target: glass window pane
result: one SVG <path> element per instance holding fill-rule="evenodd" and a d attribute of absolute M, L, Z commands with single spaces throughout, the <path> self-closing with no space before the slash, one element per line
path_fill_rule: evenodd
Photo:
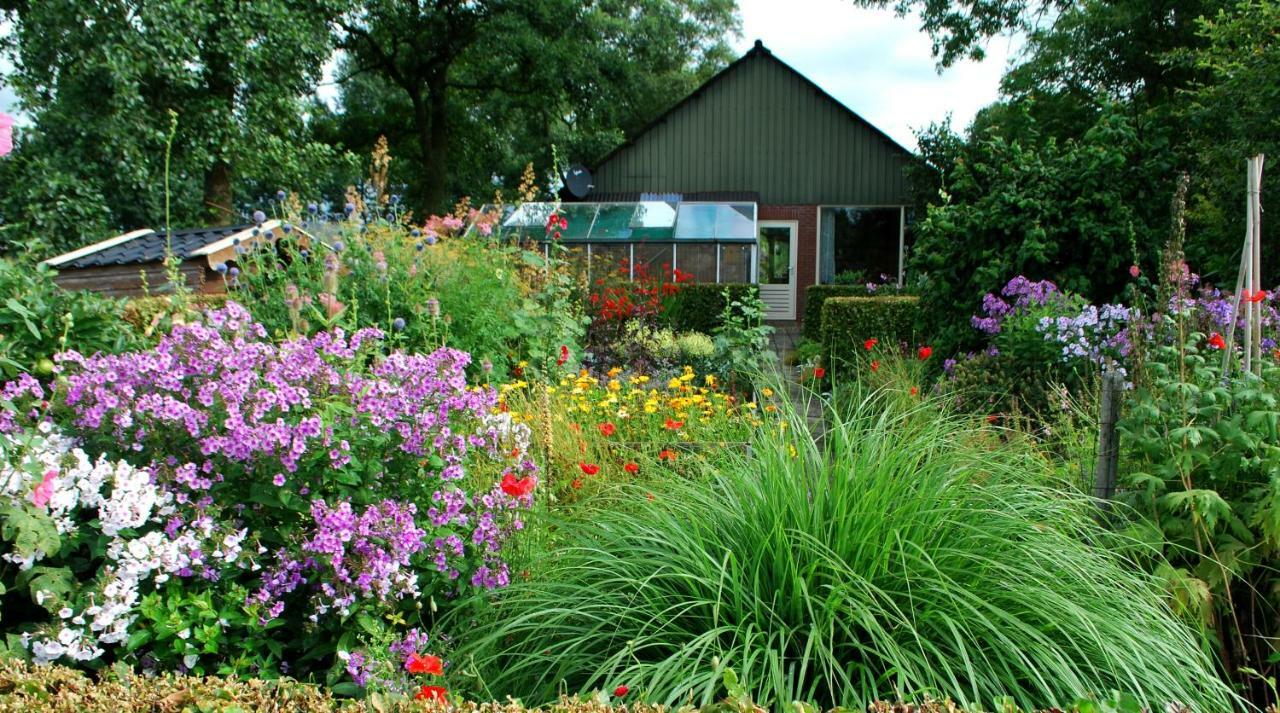
<path fill-rule="evenodd" d="M 758 282 L 762 284 L 785 284 L 789 282 L 791 228 L 787 226 L 762 226 L 759 230 L 759 249 Z"/>
<path fill-rule="evenodd" d="M 716 245 L 709 243 L 678 244 L 676 252 L 676 268 L 692 275 L 695 282 L 702 283 L 716 283 Z"/>
<path fill-rule="evenodd" d="M 834 208 L 822 210 L 820 232 L 822 243 L 820 248 L 821 274 L 824 281 L 838 280 L 853 283 L 897 281 L 899 266 L 899 241 L 901 212 L 899 208 Z"/>
<path fill-rule="evenodd" d="M 672 245 L 668 243 L 634 243 L 635 275 L 637 279 L 645 275 L 660 277 L 665 273 L 669 275 L 672 268 Z"/>
<path fill-rule="evenodd" d="M 692 239 L 698 239 L 709 240 L 714 238 L 716 229 L 718 206 L 711 204 L 681 204 L 678 208 L 678 214 L 674 235 L 677 240 Z"/>
<path fill-rule="evenodd" d="M 723 244 L 719 246 L 721 255 L 720 272 L 720 283 L 750 283 L 751 252 L 753 247 L 749 244 Z"/>
<path fill-rule="evenodd" d="M 672 239 L 677 216 L 676 204 L 658 201 L 646 201 L 637 204 L 631 219 L 632 239 L 641 240 Z"/>
<path fill-rule="evenodd" d="M 716 237 L 720 239 L 732 239 L 753 240 L 755 236 L 755 204 L 734 204 L 730 205 L 718 206 L 716 232 Z"/>
<path fill-rule="evenodd" d="M 612 273 L 625 278 L 629 276 L 630 243 L 591 243 L 591 257 L 588 278 L 592 283 Z"/>

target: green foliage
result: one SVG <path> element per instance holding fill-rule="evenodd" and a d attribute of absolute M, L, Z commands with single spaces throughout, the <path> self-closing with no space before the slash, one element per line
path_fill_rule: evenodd
<path fill-rule="evenodd" d="M 816 341 L 821 339 L 822 309 L 827 299 L 833 297 L 866 296 L 867 292 L 863 285 L 813 285 L 805 288 L 805 304 L 803 318 L 803 334 L 805 338 Z"/>
<path fill-rule="evenodd" d="M 705 704 L 722 698 L 724 670 L 733 668 L 743 694 L 774 711 L 795 700 L 860 709 L 884 695 L 957 697 L 962 703 L 991 704 L 1007 695 L 1021 707 L 1069 703 L 1082 693 L 1126 688 L 1148 709 L 1181 700 L 1199 710 L 1228 710 L 1232 697 L 1199 647 L 1194 632 L 1169 611 L 1156 580 L 1134 566 L 1135 543 L 1109 534 L 1095 520 L 1095 505 L 1085 497 L 1045 485 L 1052 481 L 1042 458 L 1022 440 L 1009 441 L 940 412 L 939 404 L 874 396 L 833 417 L 822 448 L 815 444 L 800 416 L 791 413 L 788 429 L 762 429 L 749 454 L 726 450 L 693 479 L 671 479 L 616 491 L 617 506 L 552 524 L 561 544 L 529 581 L 519 582 L 486 613 L 464 615 L 478 624 L 459 649 L 496 696 L 517 695 L 532 703 L 554 699 L 559 691 L 588 691 L 624 682 L 644 700 Z"/>
<path fill-rule="evenodd" d="M 71 349 L 85 353 L 121 351 L 136 343 L 138 336 L 122 318 L 122 302 L 89 292 L 61 290 L 53 281 L 55 271 L 48 267 L 0 259 L 0 341 L 0 376 L 9 378 L 24 371 L 45 379 L 52 375 L 54 354 Z"/>
<path fill-rule="evenodd" d="M 758 294 L 758 286 L 749 284 L 681 283 L 676 293 L 663 299 L 663 312 L 659 317 L 659 322 L 677 331 L 711 333 L 723 323 L 726 305 L 735 300 L 745 304 Z"/>
<path fill-rule="evenodd" d="M 888 344 L 911 343 L 919 313 L 919 299 L 913 296 L 885 296 L 881 297 L 831 297 L 825 300 L 821 314 L 821 341 L 827 354 L 836 362 L 845 361 L 864 351 L 864 341 L 873 338 Z"/>
<path fill-rule="evenodd" d="M 1204 334 L 1193 333 L 1155 350 L 1145 366 L 1146 381 L 1139 387 L 1119 427 L 1124 451 L 1119 479 L 1128 491 L 1126 499 L 1156 527 L 1173 569 L 1164 571 L 1181 607 L 1209 622 L 1216 634 L 1225 670 L 1235 675 L 1245 667 L 1274 677 L 1277 596 L 1275 563 L 1280 544 L 1280 366 L 1268 359 L 1261 378 L 1250 375 L 1223 378 L 1221 353 L 1204 345 Z"/>
<path fill-rule="evenodd" d="M 723 292 L 724 306 L 718 319 L 719 324 L 713 331 L 717 363 L 722 377 L 734 384 L 746 385 L 767 375 L 767 370 L 777 355 L 770 349 L 770 337 L 774 331 L 772 327 L 765 324 L 764 318 L 766 306 L 756 290 L 746 291 L 735 297 L 731 289 L 726 288 Z"/>

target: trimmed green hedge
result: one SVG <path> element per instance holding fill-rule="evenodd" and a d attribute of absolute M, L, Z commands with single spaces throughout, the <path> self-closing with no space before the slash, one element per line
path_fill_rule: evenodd
<path fill-rule="evenodd" d="M 919 312 L 918 297 L 901 295 L 870 297 L 831 297 L 825 300 L 821 314 L 821 340 L 825 352 L 835 359 L 854 354 L 863 349 L 863 342 L 869 338 L 876 338 L 883 342 L 911 341 Z"/>
<path fill-rule="evenodd" d="M 836 297 L 866 296 L 866 288 L 861 285 L 842 285 L 821 284 L 809 286 L 805 292 L 805 304 L 803 316 L 803 336 L 808 339 L 816 341 L 821 340 L 822 313 L 823 306 L 828 299 Z"/>
<path fill-rule="evenodd" d="M 731 284 L 695 283 L 682 285 L 679 291 L 665 300 L 662 320 L 665 325 L 678 332 L 694 331 L 709 334 L 720 325 L 720 316 L 726 305 L 724 293 L 727 288 L 735 298 L 758 293 L 758 287 L 753 284 L 735 283 Z"/>

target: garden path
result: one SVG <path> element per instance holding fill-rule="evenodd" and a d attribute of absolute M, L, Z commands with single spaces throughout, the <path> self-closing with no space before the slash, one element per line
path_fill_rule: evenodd
<path fill-rule="evenodd" d="M 781 377 L 786 385 L 788 396 L 797 412 L 806 414 L 810 432 L 816 441 L 820 442 L 825 433 L 826 427 L 821 398 L 815 394 L 801 382 L 802 375 L 800 367 L 789 362 L 801 337 L 801 326 L 795 322 L 770 322 L 775 331 L 771 337 L 770 347 L 777 356 L 776 363 L 781 372 Z"/>

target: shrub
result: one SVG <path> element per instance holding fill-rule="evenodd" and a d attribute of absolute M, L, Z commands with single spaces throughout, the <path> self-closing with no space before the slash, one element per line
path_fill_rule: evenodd
<path fill-rule="evenodd" d="M 1111 535 L 1095 522 L 1095 504 L 1081 496 L 1047 487 L 1044 461 L 1023 442 L 1003 442 L 991 432 L 940 413 L 936 401 L 901 409 L 900 401 L 873 398 L 834 419 L 820 448 L 797 415 L 787 429 L 762 429 L 749 456 L 728 451 L 707 463 L 704 483 L 671 479 L 642 488 L 619 489 L 620 506 L 556 524 L 563 543 L 533 579 L 512 585 L 460 646 L 495 695 L 518 695 L 530 702 L 552 700 L 559 690 L 586 691 L 626 682 L 641 700 L 704 703 L 718 699 L 724 669 L 734 668 L 746 692 L 767 708 L 780 709 L 791 699 L 860 708 L 884 695 L 956 696 L 962 703 L 987 704 L 1006 694 L 1023 707 L 1065 704 L 1088 692 L 1129 689 L 1151 710 L 1179 700 L 1199 710 L 1229 710 L 1234 697 L 1215 675 L 1192 630 L 1170 613 L 1157 581 L 1136 569 L 1130 555 L 1139 545 Z"/>
<path fill-rule="evenodd" d="M 862 279 L 860 274 L 845 272 L 837 275 L 834 284 L 821 284 L 808 286 L 805 291 L 805 307 L 803 317 L 803 336 L 807 339 L 816 341 L 820 339 L 822 307 L 826 300 L 832 297 L 871 296 L 886 296 L 904 294 L 910 294 L 910 288 L 899 288 L 896 283 L 887 281 L 875 282 L 868 282 Z"/>
<path fill-rule="evenodd" d="M 10 378 L 19 373 L 33 373 L 43 378 L 50 377 L 53 369 L 52 357 L 56 352 L 73 349 L 87 353 L 121 351 L 135 345 L 138 335 L 122 318 L 122 302 L 90 292 L 63 290 L 54 283 L 55 271 L 45 266 L 25 264 L 0 259 L 0 376 Z"/>
<path fill-rule="evenodd" d="M 401 678 L 375 681 L 380 687 L 404 686 L 403 658 L 425 641 L 413 627 L 431 625 L 422 598 L 455 596 L 466 588 L 500 588 L 508 578 L 502 546 L 521 525 L 520 511 L 530 504 L 537 473 L 525 456 L 529 431 L 491 413 L 497 394 L 465 383 L 466 354 L 444 348 L 427 355 L 383 354 L 379 331 L 324 331 L 275 345 L 240 305 L 229 303 L 200 323 L 176 327 L 152 350 L 115 355 L 59 354 L 62 373 L 52 396 L 29 377 L 5 386 L 2 400 L 30 409 L 47 396 L 57 420 L 75 429 L 77 441 L 62 436 L 40 411 L 0 412 L 3 537 L 13 545 L 3 558 L 19 566 L 3 570 L 4 628 L 11 651 L 43 661 L 130 658 L 150 669 L 322 677 L 332 683 L 349 674 L 362 684 L 365 657 L 388 659 Z M 363 654 L 363 640 L 385 643 Z"/>
<path fill-rule="evenodd" d="M 172 324 L 172 317 L 180 308 L 170 296 L 151 296 L 127 300 L 124 307 L 123 319 L 142 335 L 150 337 L 155 334 L 163 334 Z M 183 297 L 186 306 L 198 311 L 221 307 L 227 300 L 227 294 L 190 294 Z"/>
<path fill-rule="evenodd" d="M 660 321 L 677 331 L 710 334 L 722 324 L 725 307 L 732 302 L 745 300 L 750 295 L 758 295 L 758 286 L 751 284 L 688 283 L 680 286 L 680 290 L 667 299 Z"/>
<path fill-rule="evenodd" d="M 827 354 L 835 361 L 847 360 L 863 350 L 863 343 L 871 337 L 887 344 L 911 341 L 918 312 L 918 299 L 911 296 L 883 296 L 879 297 L 843 297 L 827 298 L 822 310 L 822 342 Z"/>

